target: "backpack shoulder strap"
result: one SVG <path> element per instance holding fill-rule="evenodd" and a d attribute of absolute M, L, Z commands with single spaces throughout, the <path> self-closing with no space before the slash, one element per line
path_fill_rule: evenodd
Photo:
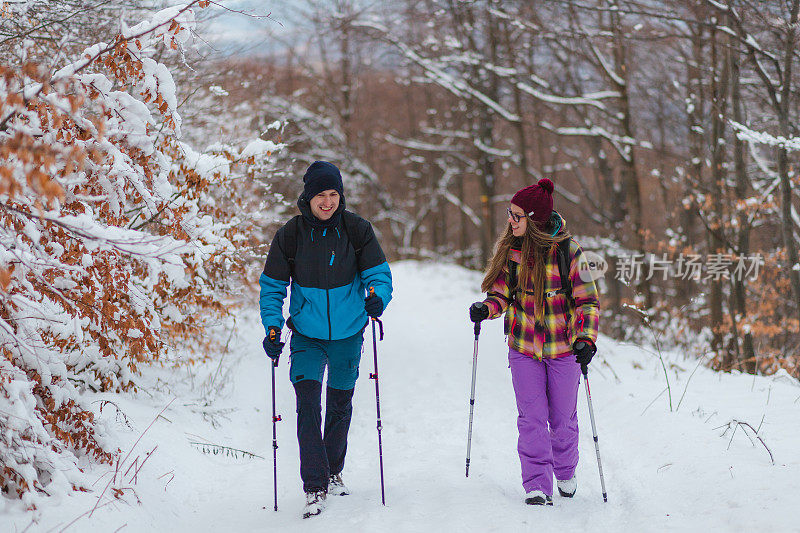
<path fill-rule="evenodd" d="M 295 259 L 297 251 L 297 238 L 299 231 L 300 215 L 295 215 L 286 225 L 283 234 L 283 247 L 289 267 L 290 276 L 294 278 L 294 271 Z"/>
<path fill-rule="evenodd" d="M 572 296 L 572 288 L 569 276 L 570 268 L 569 254 L 571 239 L 567 238 L 558 243 L 557 252 L 557 257 L 562 289 L 559 291 L 565 294 L 570 305 L 574 304 Z"/>
<path fill-rule="evenodd" d="M 516 264 L 509 258 L 507 262 L 508 273 L 509 273 L 507 284 L 508 291 L 511 298 L 511 301 L 515 301 L 516 297 L 516 293 L 518 282 L 518 268 Z"/>
<path fill-rule="evenodd" d="M 359 217 L 350 211 L 345 210 L 342 214 L 342 220 L 345 233 L 347 235 L 348 239 L 353 246 L 355 251 L 355 255 L 357 259 L 360 258 L 364 245 L 361 234 L 357 230 L 358 221 Z"/>

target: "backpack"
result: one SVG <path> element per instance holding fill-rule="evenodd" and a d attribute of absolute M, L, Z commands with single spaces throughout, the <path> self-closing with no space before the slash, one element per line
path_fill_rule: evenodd
<path fill-rule="evenodd" d="M 302 215 L 296 215 L 287 224 L 284 233 L 284 251 L 289 266 L 290 276 L 294 277 L 294 271 L 295 259 L 297 251 L 297 236 L 299 229 L 299 225 Z M 355 251 L 356 261 L 358 261 L 363 250 L 363 242 L 355 230 L 355 227 L 357 215 L 346 210 L 342 212 L 342 219 L 344 230 Z"/>

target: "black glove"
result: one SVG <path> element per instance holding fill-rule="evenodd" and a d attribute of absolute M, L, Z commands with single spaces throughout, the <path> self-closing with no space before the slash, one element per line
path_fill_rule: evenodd
<path fill-rule="evenodd" d="M 274 326 L 270 326 L 268 335 L 264 339 L 262 344 L 267 355 L 272 359 L 274 364 L 277 366 L 279 358 L 285 343 L 280 341 L 281 337 L 281 330 Z"/>
<path fill-rule="evenodd" d="M 596 347 L 593 341 L 588 338 L 578 338 L 573 345 L 573 352 L 576 356 L 576 362 L 582 365 L 588 365 L 596 352 Z"/>
<path fill-rule="evenodd" d="M 381 298 L 372 292 L 365 300 L 364 308 L 369 317 L 374 318 L 380 317 L 384 309 L 384 304 Z"/>
<path fill-rule="evenodd" d="M 487 305 L 482 302 L 476 302 L 471 305 L 469 309 L 469 313 L 471 321 L 477 323 L 489 318 L 489 310 Z"/>

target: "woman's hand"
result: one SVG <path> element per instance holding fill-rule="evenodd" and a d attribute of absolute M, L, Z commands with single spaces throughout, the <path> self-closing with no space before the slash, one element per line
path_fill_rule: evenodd
<path fill-rule="evenodd" d="M 596 352 L 596 347 L 593 341 L 588 338 L 578 338 L 573 345 L 573 352 L 576 356 L 576 362 L 582 365 L 588 365 Z"/>
<path fill-rule="evenodd" d="M 470 320 L 477 323 L 489 318 L 489 310 L 487 305 L 483 302 L 475 302 L 470 306 L 469 310 Z"/>

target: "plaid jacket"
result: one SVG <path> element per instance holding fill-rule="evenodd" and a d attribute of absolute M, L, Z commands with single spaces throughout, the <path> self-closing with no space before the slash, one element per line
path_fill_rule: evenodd
<path fill-rule="evenodd" d="M 565 294 L 545 295 L 543 324 L 535 324 L 534 315 L 535 304 L 533 295 L 517 287 L 513 299 L 515 303 L 511 306 L 512 297 L 507 282 L 508 273 L 504 272 L 495 281 L 484 302 L 488 306 L 491 318 L 496 318 L 505 312 L 505 331 L 508 336 L 508 346 L 531 357 L 554 359 L 572 354 L 572 345 L 577 338 L 588 337 L 595 343 L 599 329 L 599 310 L 596 286 L 593 280 L 583 281 L 580 276 L 578 266 L 584 254 L 580 246 L 573 238 L 570 244 L 570 277 L 575 307 L 569 306 Z M 561 289 L 561 279 L 558 266 L 557 248 L 554 244 L 547 258 L 545 292 Z M 518 269 L 520 261 L 521 251 L 512 249 L 510 256 L 513 268 Z"/>

